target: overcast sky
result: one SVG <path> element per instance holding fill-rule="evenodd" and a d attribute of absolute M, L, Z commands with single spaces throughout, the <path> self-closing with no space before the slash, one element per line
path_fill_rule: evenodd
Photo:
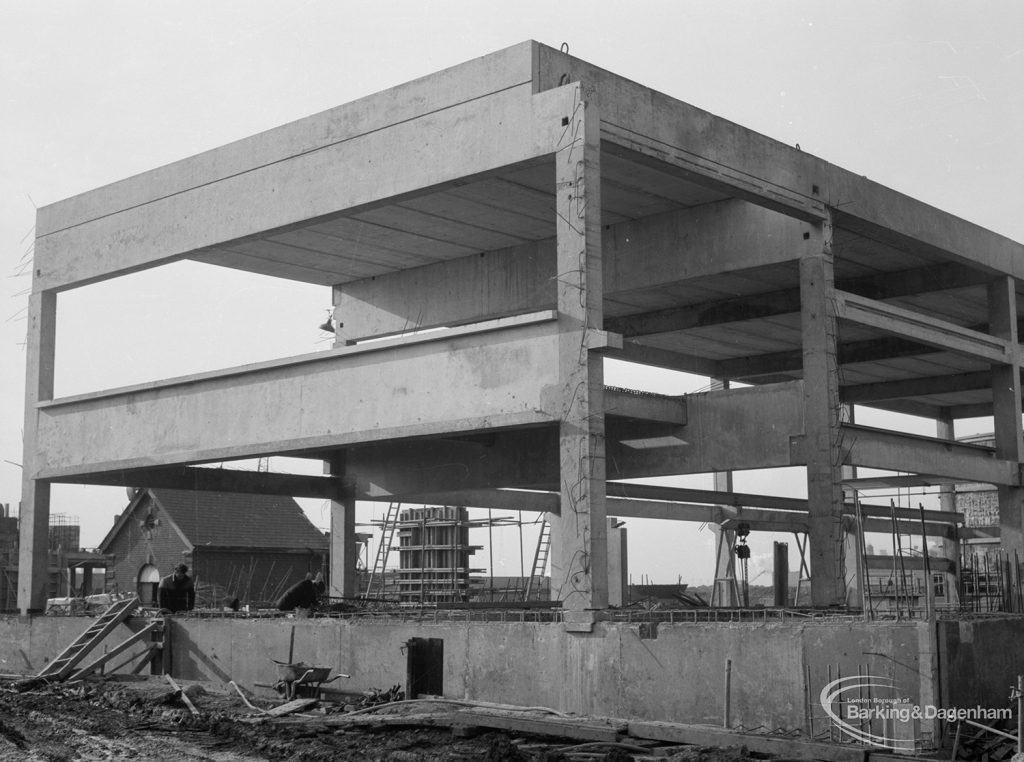
<path fill-rule="evenodd" d="M 1024 3 L 943 1 L 641 2 L 338 2 L 19 2 L 0 0 L 0 247 L 5 296 L 0 319 L 0 502 L 18 504 L 22 455 L 25 308 L 35 211 L 38 207 L 532 38 L 555 47 L 567 43 L 572 54 L 866 176 L 1021 242 L 1024 238 Z M 64 395 L 327 348 L 318 326 L 330 305 L 330 291 L 185 263 L 62 294 L 59 300 L 57 394 Z M 709 581 L 711 533 L 687 525 L 666 530 L 631 520 L 631 571 L 665 581 Z M 125 502 L 123 490 L 57 487 L 51 511 L 80 516 L 84 546 L 98 544 Z M 679 381 L 666 374 L 649 374 L 641 381 L 661 391 L 680 392 Z M 737 481 L 737 490 L 775 483 L 748 478 Z M 316 524 L 327 525 L 318 505 L 306 505 Z M 518 573 L 518 559 L 509 561 L 495 573 Z M 787 474 L 793 493 L 803 490 L 800 477 Z M 611 369 L 609 383 L 624 380 Z M 659 552 L 639 552 L 646 542 Z"/>

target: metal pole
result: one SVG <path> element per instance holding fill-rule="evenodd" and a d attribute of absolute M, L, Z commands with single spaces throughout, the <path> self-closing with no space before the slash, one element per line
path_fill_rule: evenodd
<path fill-rule="evenodd" d="M 927 544 L 927 535 L 923 503 L 919 503 L 919 509 L 922 537 L 922 552 L 925 570 L 925 592 L 926 614 L 930 619 L 934 612 L 934 594 L 931 571 L 930 560 Z"/>
<path fill-rule="evenodd" d="M 731 669 L 732 663 L 731 659 L 726 659 L 724 690 L 724 712 L 723 727 L 727 728 L 731 728 Z"/>
<path fill-rule="evenodd" d="M 494 601 L 493 572 L 493 529 L 492 510 L 488 507 L 488 536 L 489 558 L 489 578 L 490 600 L 493 604 Z"/>
<path fill-rule="evenodd" d="M 892 524 L 891 536 L 893 560 L 892 578 L 894 589 L 894 602 L 898 620 L 902 618 L 902 611 L 899 596 L 898 558 L 897 551 L 896 528 L 896 518 L 894 501 L 890 498 L 891 518 L 891 526 Z"/>
<path fill-rule="evenodd" d="M 1016 695 L 1017 701 L 1017 754 L 1019 755 L 1022 751 L 1022 741 L 1024 741 L 1024 676 L 1018 674 L 1017 679 Z"/>
<path fill-rule="evenodd" d="M 522 516 L 522 511 L 518 510 L 518 525 L 520 566 L 521 572 L 520 577 L 525 579 L 525 570 L 524 547 L 523 535 Z"/>

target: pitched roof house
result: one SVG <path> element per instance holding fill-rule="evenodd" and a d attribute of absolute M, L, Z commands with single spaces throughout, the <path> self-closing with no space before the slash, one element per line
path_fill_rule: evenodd
<path fill-rule="evenodd" d="M 102 552 L 113 558 L 109 574 L 117 592 L 136 592 L 145 606 L 155 606 L 158 581 L 180 563 L 188 565 L 196 585 L 196 607 L 219 607 L 225 599 L 237 598 L 242 605 L 271 605 L 287 587 L 302 579 L 307 572 L 328 572 L 328 537 L 314 526 L 291 497 L 163 489 L 129 490 L 131 499 L 99 546 Z"/>

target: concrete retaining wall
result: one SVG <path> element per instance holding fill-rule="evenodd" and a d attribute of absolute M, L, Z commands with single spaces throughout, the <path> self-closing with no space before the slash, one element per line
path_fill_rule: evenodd
<path fill-rule="evenodd" d="M 411 623 L 324 619 L 204 619 L 187 617 L 170 620 L 173 676 L 225 684 L 229 679 L 268 696 L 276 677 L 275 661 L 287 661 L 294 627 L 293 659 L 353 675 L 334 685 L 355 692 L 406 684 L 406 643 L 411 637 L 443 639 L 445 696 L 524 705 L 538 705 L 589 715 L 716 724 L 723 722 L 726 663 L 731 661 L 731 719 L 734 727 L 805 728 L 811 719 L 818 733 L 829 727 L 817 697 L 828 680 L 862 674 L 889 678 L 912 704 L 961 707 L 1004 706 L 1009 687 L 1024 670 L 1024 619 L 1013 617 L 938 623 L 934 629 L 925 623 L 839 621 L 826 623 L 598 624 L 591 634 L 568 633 L 558 624 L 512 623 Z M 33 674 L 85 629 L 91 620 L 77 617 L 0 618 L 0 673 Z M 127 637 L 139 623 L 120 626 L 106 641 L 110 647 Z M 920 731 L 938 732 L 938 725 Z"/>
<path fill-rule="evenodd" d="M 338 685 L 354 692 L 406 683 L 406 641 L 414 637 L 443 639 L 445 696 L 524 705 L 541 705 L 580 714 L 722 724 L 726 665 L 731 660 L 731 718 L 734 725 L 804 728 L 810 711 L 819 729 L 826 727 L 816 700 L 829 675 L 856 675 L 858 667 L 893 677 L 912 701 L 925 700 L 934 686 L 920 675 L 921 624 L 662 624 L 653 629 L 639 624 L 599 624 L 591 634 L 566 633 L 560 625 L 523 623 L 387 624 L 330 620 L 180 620 L 173 622 L 173 673 L 185 679 L 232 680 L 247 686 L 274 682 L 274 660 L 287 661 L 292 626 L 295 630 L 293 659 L 353 675 Z"/>
<path fill-rule="evenodd" d="M 980 706 L 988 708 L 1000 708 L 1012 705 L 1008 699 L 1011 687 L 1016 685 L 1017 675 L 1024 674 L 1024 618 L 1008 616 L 943 622 L 939 623 L 940 678 L 943 686 L 943 703 L 947 706 L 965 708 Z"/>

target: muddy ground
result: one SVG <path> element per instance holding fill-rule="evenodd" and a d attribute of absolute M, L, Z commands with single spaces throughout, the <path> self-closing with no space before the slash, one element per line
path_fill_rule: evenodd
<path fill-rule="evenodd" d="M 238 694 L 201 684 L 182 685 L 199 715 L 193 714 L 180 695 L 160 678 L 92 680 L 69 685 L 0 681 L 0 760 L 43 760 L 50 762 L 77 760 L 143 760 L 241 762 L 252 760 L 354 760 L 399 762 L 492 760 L 496 761 L 617 760 L 675 759 L 690 762 L 741 762 L 748 757 L 741 751 L 672 747 L 629 748 L 625 745 L 582 746 L 579 740 L 523 736 L 497 731 L 476 731 L 460 738 L 451 728 L 395 724 L 373 729 L 337 726 L 345 710 L 338 704 L 322 704 L 298 713 L 272 719 L 262 712 L 284 702 L 249 700 L 257 709 L 249 708 Z M 381 709 L 382 714 L 400 714 L 406 708 L 397 703 Z"/>

